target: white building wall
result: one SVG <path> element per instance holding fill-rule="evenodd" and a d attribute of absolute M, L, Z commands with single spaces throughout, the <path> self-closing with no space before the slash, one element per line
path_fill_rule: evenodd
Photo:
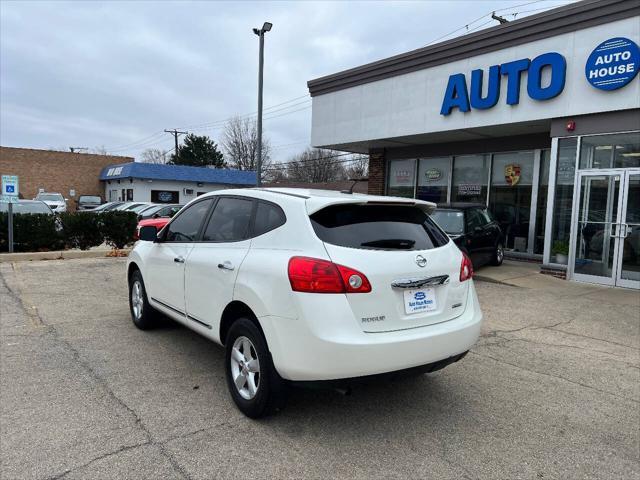
<path fill-rule="evenodd" d="M 198 192 L 207 192 L 236 187 L 232 186 L 219 184 L 203 183 L 200 188 L 196 182 L 188 182 L 138 179 L 120 179 L 120 183 L 116 180 L 105 181 L 105 199 L 109 201 L 122 200 L 122 190 L 133 189 L 133 201 L 147 202 L 151 202 L 151 190 L 179 191 L 179 204 L 185 204 L 197 197 Z M 185 194 L 185 189 L 193 189 L 193 195 Z M 115 192 L 115 197 L 110 195 L 110 191 Z"/>
<path fill-rule="evenodd" d="M 312 120 L 312 146 L 325 146 L 427 133 L 448 131 L 478 127 L 635 108 L 640 108 L 640 75 L 625 87 L 612 91 L 602 91 L 590 85 L 585 76 L 585 63 L 592 51 L 602 42 L 613 37 L 625 37 L 640 44 L 640 17 L 634 17 L 484 54 L 477 56 L 313 97 Z M 440 115 L 440 110 L 450 74 L 465 73 L 469 85 L 472 69 L 484 69 L 486 75 L 490 66 L 525 58 L 532 58 L 547 52 L 559 52 L 567 61 L 566 82 L 563 92 L 555 98 L 539 102 L 528 97 L 526 89 L 527 74 L 522 74 L 519 105 L 506 105 L 506 77 L 502 77 L 500 101 L 493 108 L 486 110 L 472 110 L 463 114 L 455 108 L 449 116 Z"/>

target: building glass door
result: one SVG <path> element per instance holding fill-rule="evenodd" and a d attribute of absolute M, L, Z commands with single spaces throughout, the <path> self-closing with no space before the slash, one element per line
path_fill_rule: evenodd
<path fill-rule="evenodd" d="M 620 266 L 617 273 L 616 281 L 616 285 L 631 288 L 640 288 L 640 171 L 630 171 L 625 178 L 625 188 L 622 206 L 623 214 L 620 235 L 621 239 Z"/>
<path fill-rule="evenodd" d="M 640 191 L 640 172 L 619 170 L 595 171 L 581 171 L 578 176 L 577 214 L 574 225 L 574 241 L 571 251 L 571 260 L 574 280 L 636 288 L 640 287 L 640 226 L 638 206 L 638 195 Z"/>

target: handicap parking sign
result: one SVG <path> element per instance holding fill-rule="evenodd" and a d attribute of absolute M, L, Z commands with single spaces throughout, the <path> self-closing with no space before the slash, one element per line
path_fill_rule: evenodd
<path fill-rule="evenodd" d="M 6 201 L 11 202 L 15 201 L 18 197 L 19 193 L 18 182 L 18 177 L 14 175 L 2 175 L 2 190 L 1 194 L 2 196 L 2 200 Z"/>

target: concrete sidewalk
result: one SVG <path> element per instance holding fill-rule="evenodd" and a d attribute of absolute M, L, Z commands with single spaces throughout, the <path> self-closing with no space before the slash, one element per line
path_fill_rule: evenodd
<path fill-rule="evenodd" d="M 544 275 L 540 273 L 539 265 L 535 263 L 507 260 L 499 267 L 490 266 L 482 267 L 474 274 L 474 278 L 480 281 L 485 281 L 541 291 L 560 297 L 574 297 L 583 296 L 597 301 L 606 299 L 608 303 L 636 306 L 640 307 L 640 292 L 636 290 L 603 286 L 560 279 L 549 275 Z"/>
<path fill-rule="evenodd" d="M 118 251 L 106 246 L 101 246 L 86 250 L 75 249 L 38 252 L 0 253 L 0 263 L 8 262 L 27 261 L 56 260 L 90 258 L 125 256 L 131 251 L 131 248 L 125 248 Z"/>

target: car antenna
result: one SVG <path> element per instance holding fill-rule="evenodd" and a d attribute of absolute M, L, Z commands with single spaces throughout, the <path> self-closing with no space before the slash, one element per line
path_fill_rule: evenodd
<path fill-rule="evenodd" d="M 353 194 L 353 190 L 355 186 L 358 182 L 366 181 L 369 179 L 367 178 L 351 178 L 347 180 L 354 182 L 353 183 L 349 189 L 341 190 L 341 193 L 346 194 Z"/>

